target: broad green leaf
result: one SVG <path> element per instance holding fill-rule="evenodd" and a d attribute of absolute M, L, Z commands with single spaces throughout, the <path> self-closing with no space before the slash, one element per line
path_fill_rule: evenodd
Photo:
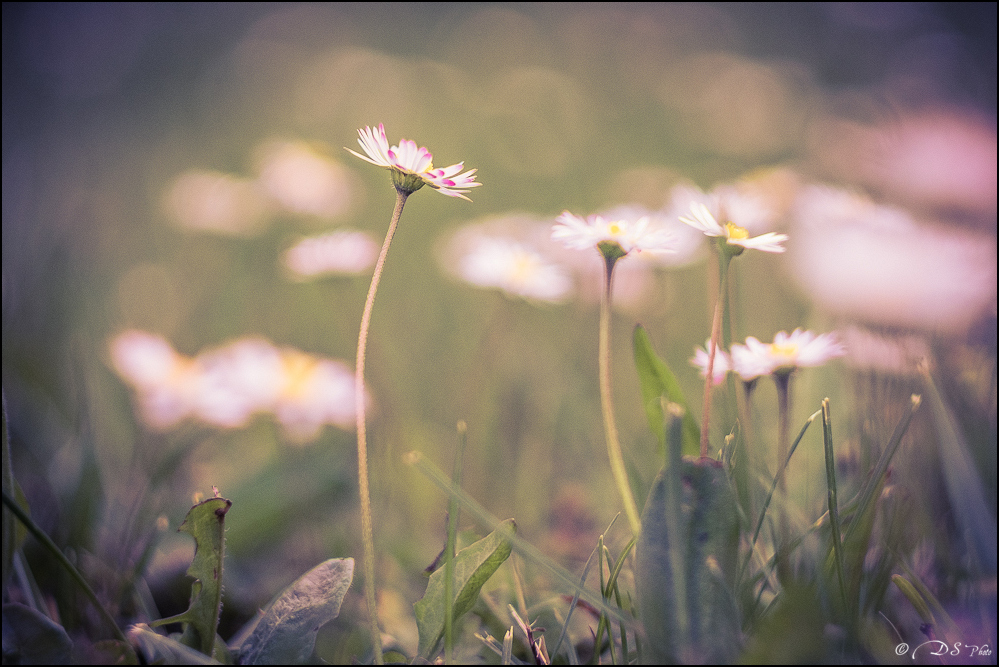
<path fill-rule="evenodd" d="M 282 591 L 234 640 L 231 649 L 238 654 L 240 664 L 304 664 L 312 657 L 319 628 L 338 617 L 342 601 L 352 582 L 354 563 L 352 558 L 328 560 L 311 569 Z"/>
<path fill-rule="evenodd" d="M 670 402 L 680 405 L 684 409 L 683 426 L 683 453 L 691 456 L 699 454 L 700 429 L 692 415 L 678 382 L 666 364 L 657 355 L 653 349 L 647 333 L 641 325 L 637 325 L 634 331 L 633 341 L 635 362 L 640 381 L 642 397 L 649 425 L 659 440 L 661 449 L 665 450 L 664 419 L 660 399 L 664 397 Z"/>
<path fill-rule="evenodd" d="M 483 585 L 509 556 L 512 549 L 511 539 L 516 531 L 516 525 L 513 519 L 508 519 L 490 534 L 454 555 L 454 582 L 453 621 L 457 620 L 472 608 Z M 429 660 L 444 634 L 446 610 L 445 595 L 445 572 L 442 567 L 431 575 L 424 597 L 413 605 L 419 633 L 419 654 Z"/>
<path fill-rule="evenodd" d="M 699 663 L 715 664 L 731 662 L 738 653 L 741 644 L 739 615 L 733 591 L 737 564 L 738 522 L 735 497 L 721 462 L 685 457 L 678 464 L 675 458 L 663 468 L 654 482 L 643 515 L 636 557 L 636 584 L 646 639 L 643 645 L 644 659 L 652 664 Z"/>
<path fill-rule="evenodd" d="M 222 663 L 191 647 L 171 637 L 162 635 L 150 629 L 149 625 L 137 624 L 128 629 L 128 639 L 141 653 L 148 664 L 162 664 L 187 665 L 194 664 L 217 665 Z"/>
<path fill-rule="evenodd" d="M 150 623 L 151 627 L 180 622 L 185 624 L 181 642 L 211 657 L 215 657 L 216 633 L 221 606 L 225 532 L 224 519 L 232 503 L 225 498 L 215 497 L 196 504 L 189 512 L 178 530 L 192 535 L 196 543 L 194 558 L 187 574 L 195 579 L 192 585 L 190 608 L 182 614 Z"/>
<path fill-rule="evenodd" d="M 71 661 L 72 641 L 62 626 L 37 611 L 20 603 L 3 604 L 2 611 L 2 643 L 4 664 L 67 664 Z"/>

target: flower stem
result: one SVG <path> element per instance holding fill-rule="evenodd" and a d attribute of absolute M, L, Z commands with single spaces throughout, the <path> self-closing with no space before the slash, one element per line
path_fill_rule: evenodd
<path fill-rule="evenodd" d="M 779 470 L 777 484 L 781 502 L 777 505 L 778 519 L 778 543 L 776 549 L 776 559 L 778 579 L 785 584 L 790 581 L 790 566 L 787 551 L 790 538 L 790 531 L 786 506 L 787 500 L 786 467 L 783 466 L 789 455 L 789 443 L 788 436 L 790 401 L 789 386 L 791 374 L 778 372 L 773 375 L 777 389 L 778 397 L 778 432 L 777 455 L 778 466 L 782 466 Z"/>
<path fill-rule="evenodd" d="M 720 340 L 724 306 L 726 299 L 727 282 L 729 266 L 732 256 L 723 249 L 719 251 L 720 270 L 719 293 L 714 311 L 712 323 L 711 338 L 709 343 L 707 372 L 705 380 L 705 388 L 702 407 L 702 424 L 700 436 L 700 457 L 705 459 L 708 455 L 711 397 L 715 356 Z"/>
<path fill-rule="evenodd" d="M 606 270 L 605 289 L 602 295 L 599 328 L 599 378 L 602 411 L 609 457 L 613 476 L 624 503 L 625 512 L 634 535 L 639 535 L 641 526 L 638 510 L 628 482 L 615 420 L 612 398 L 610 348 L 610 320 L 613 268 L 617 258 L 606 257 Z"/>
<path fill-rule="evenodd" d="M 367 455 L 364 371 L 369 325 L 375 297 L 389 248 L 409 193 L 397 188 L 397 200 L 386 236 L 374 269 L 361 320 L 358 342 L 355 372 L 355 402 L 358 456 L 358 472 L 364 564 L 365 594 L 369 617 L 375 664 L 384 664 L 377 616 L 373 533 Z"/>

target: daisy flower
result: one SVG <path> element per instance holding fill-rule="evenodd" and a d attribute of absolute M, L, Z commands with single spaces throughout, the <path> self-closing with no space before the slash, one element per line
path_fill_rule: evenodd
<path fill-rule="evenodd" d="M 718 385 L 722 383 L 726 375 L 733 367 L 731 356 L 719 347 L 716 351 L 713 366 L 713 384 Z M 704 347 L 695 347 L 695 356 L 690 360 L 691 364 L 699 368 L 701 376 L 707 378 L 709 359 L 709 352 L 711 345 L 711 341 L 709 337 Z"/>
<path fill-rule="evenodd" d="M 378 244 L 365 232 L 346 229 L 342 229 L 327 234 L 305 238 L 286 250 L 283 256 L 283 263 L 293 280 L 306 280 L 324 275 L 336 274 L 347 275 L 364 273 L 374 265 L 378 252 Z"/>
<path fill-rule="evenodd" d="M 500 289 L 506 293 L 526 298 L 551 302 L 559 302 L 565 299 L 572 287 L 572 280 L 561 266 L 548 261 L 532 249 L 513 240 L 483 237 L 460 260 L 458 272 L 462 278 L 471 283 L 483 287 Z"/>
<path fill-rule="evenodd" d="M 470 200 L 464 196 L 470 188 L 480 186 L 475 180 L 475 169 L 460 173 L 463 168 L 463 162 L 443 168 L 433 168 L 433 156 L 426 147 L 418 147 L 415 142 L 404 139 L 396 146 L 390 146 L 382 123 L 375 130 L 370 127 L 358 131 L 359 137 L 358 141 L 366 156 L 347 148 L 352 154 L 377 166 L 392 170 L 393 184 L 408 194 L 428 185 L 445 195 Z"/>
<path fill-rule="evenodd" d="M 671 245 L 671 235 L 664 229 L 650 227 L 650 218 L 646 215 L 634 221 L 624 220 L 608 220 L 600 215 L 591 215 L 584 219 L 565 211 L 558 218 L 552 232 L 552 239 L 560 240 L 568 247 L 578 249 L 596 248 L 606 257 L 613 255 L 615 259 L 633 252 L 673 252 Z"/>
<path fill-rule="evenodd" d="M 789 374 L 798 368 L 819 366 L 832 359 L 846 354 L 845 348 L 838 340 L 835 334 L 831 333 L 817 335 L 810 331 L 805 331 L 797 328 L 790 335 L 783 331 L 777 333 L 772 344 L 764 344 L 754 337 L 748 337 L 745 345 L 734 344 L 730 353 L 734 369 L 746 381 L 768 374 Z"/>
<path fill-rule="evenodd" d="M 681 221 L 701 231 L 707 236 L 724 238 L 728 246 L 738 246 L 730 251 L 734 254 L 740 254 L 745 248 L 749 248 L 774 253 L 781 253 L 786 250 L 781 244 L 788 239 L 788 235 L 771 232 L 751 238 L 748 231 L 732 222 L 728 222 L 723 225 L 717 221 L 708 208 L 703 203 L 693 202 L 691 206 L 692 217 L 680 217 Z"/>

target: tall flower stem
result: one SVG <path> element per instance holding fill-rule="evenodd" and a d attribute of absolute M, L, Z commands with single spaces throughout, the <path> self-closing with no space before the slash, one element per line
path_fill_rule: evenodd
<path fill-rule="evenodd" d="M 361 521 L 364 556 L 365 592 L 375 664 L 384 664 L 377 616 L 375 576 L 375 558 L 367 454 L 365 396 L 364 372 L 368 332 L 373 305 L 390 244 L 395 233 L 406 201 L 410 193 L 397 187 L 397 200 L 390 224 L 377 261 L 367 295 L 360 326 L 355 369 L 355 400 L 358 458 L 358 476 L 361 513 Z"/>
<path fill-rule="evenodd" d="M 777 507 L 778 517 L 778 543 L 776 549 L 776 558 L 778 578 L 782 582 L 787 583 L 790 578 L 790 566 L 787 551 L 790 538 L 790 530 L 786 508 L 787 496 L 786 471 L 785 463 L 789 454 L 789 424 L 790 400 L 789 387 L 791 372 L 775 372 L 773 375 L 777 389 L 778 397 L 778 432 L 777 455 L 778 475 L 777 484 L 778 492 L 781 497 Z"/>
<path fill-rule="evenodd" d="M 715 356 L 720 341 L 724 307 L 726 299 L 729 266 L 733 255 L 728 252 L 724 247 L 720 246 L 719 253 L 720 269 L 719 292 L 713 316 L 711 335 L 708 353 L 708 363 L 706 371 L 705 388 L 702 407 L 702 424 L 700 438 L 700 457 L 705 459 L 708 455 L 711 398 Z"/>
<path fill-rule="evenodd" d="M 607 445 L 612 473 L 625 507 L 625 512 L 634 535 L 638 535 L 641 527 L 638 510 L 628 482 L 616 425 L 612 397 L 610 346 L 610 334 L 612 279 L 614 264 L 619 257 L 608 255 L 604 257 L 606 263 L 605 286 L 601 301 L 598 353 L 599 359 L 599 381 L 601 396 L 601 404 Z"/>

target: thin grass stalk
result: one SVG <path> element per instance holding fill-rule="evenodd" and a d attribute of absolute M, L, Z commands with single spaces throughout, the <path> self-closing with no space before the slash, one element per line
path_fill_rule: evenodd
<path fill-rule="evenodd" d="M 444 564 L 445 570 L 445 664 L 453 664 L 453 618 L 454 568 L 454 561 L 456 546 L 460 507 L 455 497 L 451 495 L 448 506 L 448 530 Z M 458 439 L 452 476 L 452 482 L 455 489 L 460 488 L 463 466 L 463 456 L 467 440 L 467 424 L 463 421 L 458 421 L 457 426 Z"/>
<path fill-rule="evenodd" d="M 838 509 L 837 490 L 835 468 L 835 458 L 832 437 L 832 430 L 829 398 L 824 398 L 822 402 L 823 434 L 828 494 L 828 502 L 833 553 L 839 589 L 842 602 L 849 618 L 853 618 L 848 606 L 848 600 L 844 575 L 843 554 Z"/>
<path fill-rule="evenodd" d="M 880 481 L 886 475 L 889 464 L 900 444 L 914 414 L 921 404 L 921 395 L 913 394 L 910 398 L 910 410 L 899 421 L 887 445 L 877 463 L 861 493 L 854 515 L 856 517 L 862 517 L 880 489 Z M 862 521 L 854 520 L 849 525 L 843 538 L 843 542 L 850 542 Z"/>
<path fill-rule="evenodd" d="M 51 539 L 30 517 L 13 498 L 3 491 L 2 495 L 3 505 L 13 513 L 16 517 L 27 529 L 57 560 L 81 589 L 97 610 L 102 618 L 113 631 L 115 637 L 126 645 L 130 645 L 125 635 L 105 606 L 101 603 L 96 594 L 79 571 Z"/>
<path fill-rule="evenodd" d="M 750 547 L 740 573 L 740 581 L 744 575 L 752 555 L 768 509 L 776 489 L 779 479 L 797 448 L 800 442 L 811 423 L 822 413 L 821 409 L 814 413 L 808 418 L 791 446 L 787 456 L 784 461 L 779 462 L 779 467 L 775 475 L 770 488 L 766 496 L 750 542 Z"/>
<path fill-rule="evenodd" d="M 613 269 L 617 258 L 606 257 L 605 287 L 601 300 L 599 331 L 599 378 L 602 412 L 611 470 L 623 502 L 626 515 L 633 535 L 639 535 L 641 527 L 639 513 L 628 480 L 616 425 L 612 395 L 610 344 L 611 305 Z"/>
<path fill-rule="evenodd" d="M 547 571 L 555 579 L 598 609 L 618 621 L 633 626 L 635 622 L 604 601 L 602 596 L 580 585 L 577 577 L 557 564 L 532 544 L 514 533 L 509 538 L 514 548 L 519 554 Z M 491 531 L 496 529 L 502 522 L 461 489 L 453 489 L 450 480 L 438 467 L 417 451 L 410 451 L 405 458 L 405 462 L 415 467 L 442 491 L 457 498 L 464 508 L 479 522 Z"/>
<path fill-rule="evenodd" d="M 567 635 L 569 623 L 576 607 L 580 596 L 580 591 L 577 590 L 571 602 L 559 637 L 553 649 L 549 654 L 553 658 L 557 655 L 564 639 Z M 580 588 L 585 586 L 586 579 L 599 549 L 599 540 L 598 544 L 591 553 L 584 565 L 583 572 L 580 579 Z M 612 519 L 606 530 L 601 534 L 605 535 L 609 532 L 620 514 L 616 514 Z"/>
<path fill-rule="evenodd" d="M 375 266 L 365 303 L 359 331 L 355 370 L 355 402 L 358 458 L 358 476 L 364 561 L 365 593 L 375 664 L 383 665 L 383 656 L 377 616 L 373 532 L 367 452 L 364 372 L 367 341 L 371 315 L 375 298 L 387 255 L 409 193 L 397 188 L 397 199 L 388 230 Z"/>

